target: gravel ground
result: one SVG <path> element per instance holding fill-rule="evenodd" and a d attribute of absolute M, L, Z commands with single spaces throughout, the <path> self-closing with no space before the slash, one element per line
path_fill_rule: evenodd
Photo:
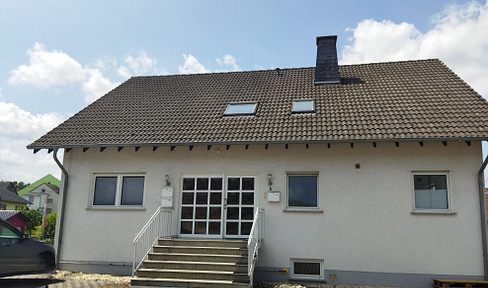
<path fill-rule="evenodd" d="M 311 282 L 289 283 L 284 283 L 264 282 L 259 282 L 254 284 L 254 288 L 400 288 L 398 287 L 375 286 L 355 285 L 346 285 L 332 284 L 328 284 L 316 282 Z"/>
<path fill-rule="evenodd" d="M 21 288 L 40 287 L 41 285 L 32 285 L 32 283 L 44 283 L 42 286 L 49 284 L 49 288 L 120 288 L 131 287 L 130 282 L 131 277 L 127 276 L 117 276 L 104 274 L 86 273 L 81 273 L 57 270 L 55 274 L 49 274 L 25 275 L 9 277 L 0 279 L 0 287 L 14 287 Z M 353 285 L 340 285 L 328 284 L 317 282 L 294 282 L 290 283 L 265 282 L 254 283 L 254 288 L 399 288 L 397 287 L 385 287 L 375 286 Z M 45 283 L 43 282 L 48 281 L 51 279 L 52 283 Z"/>

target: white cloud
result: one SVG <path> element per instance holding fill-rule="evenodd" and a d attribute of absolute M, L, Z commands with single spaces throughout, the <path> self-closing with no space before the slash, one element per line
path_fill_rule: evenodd
<path fill-rule="evenodd" d="M 179 73 L 184 74 L 207 73 L 211 72 L 209 71 L 211 70 L 206 69 L 195 57 L 190 54 L 186 55 L 187 54 L 183 54 L 183 56 L 185 61 L 183 65 L 178 67 L 178 69 Z"/>
<path fill-rule="evenodd" d="M 455 5 L 449 6 L 442 12 L 432 17 L 432 28 L 423 34 L 412 24 L 406 22 L 398 24 L 385 20 L 381 22 L 369 19 L 361 22 L 354 28 L 346 30 L 353 32 L 350 45 L 343 47 L 341 64 L 352 64 L 372 62 L 436 58 L 442 61 L 482 95 L 488 98 L 488 81 L 484 78 L 487 72 L 488 62 L 488 33 L 484 33 L 488 30 L 488 3 L 482 4 L 474 1 L 464 5 Z"/>
<path fill-rule="evenodd" d="M 60 86 L 77 84 L 81 84 L 86 94 L 85 100 L 90 102 L 106 93 L 106 92 L 119 84 L 110 82 L 97 68 L 84 67 L 74 59 L 64 52 L 56 50 L 47 51 L 44 45 L 39 43 L 35 43 L 34 47 L 28 50 L 29 64 L 19 66 L 12 71 L 8 83 L 16 85 L 31 85 L 43 89 L 47 89 L 53 86 Z M 94 91 L 101 93 L 95 96 L 91 93 Z M 104 64 L 101 62 L 97 62 L 98 67 Z"/>
<path fill-rule="evenodd" d="M 60 175 L 60 170 L 52 159 L 52 155 L 33 155 L 32 150 L 27 150 L 26 146 L 56 126 L 64 120 L 61 116 L 54 113 L 38 114 L 35 115 L 29 112 L 23 110 L 14 104 L 0 101 L 0 180 L 32 182 L 49 173 L 55 175 Z"/>
<path fill-rule="evenodd" d="M 29 112 L 23 110 L 14 104 L 10 103 L 0 102 L 0 128 L 0 137 L 7 137 L 13 139 L 30 139 L 34 140 L 34 138 L 39 137 L 53 128 L 64 120 L 61 116 L 54 113 L 40 114 L 34 115 Z"/>
<path fill-rule="evenodd" d="M 223 67 L 224 66 L 228 66 L 230 67 L 232 71 L 240 71 L 240 67 L 236 64 L 236 60 L 232 55 L 228 54 L 221 58 L 216 58 L 216 60 L 219 66 Z"/>
<path fill-rule="evenodd" d="M 134 75 L 138 76 L 143 75 L 165 75 L 170 73 L 163 68 L 159 68 L 157 64 L 159 62 L 155 59 L 149 57 L 145 51 L 141 51 L 137 57 L 134 57 L 130 55 L 127 55 L 124 60 L 127 66 L 120 66 L 118 70 L 118 74 L 124 78 L 128 78 Z"/>
<path fill-rule="evenodd" d="M 97 69 L 87 69 L 87 71 L 90 71 L 89 76 L 82 84 L 85 95 L 85 102 L 90 103 L 94 101 L 119 85 L 121 83 L 114 83 L 110 81 L 107 77 L 104 77 L 102 73 Z"/>
<path fill-rule="evenodd" d="M 4 164 L 15 165 L 23 164 L 26 162 L 25 157 L 24 157 L 19 154 L 14 152 L 9 148 L 4 148 L 0 149 L 0 162 Z"/>

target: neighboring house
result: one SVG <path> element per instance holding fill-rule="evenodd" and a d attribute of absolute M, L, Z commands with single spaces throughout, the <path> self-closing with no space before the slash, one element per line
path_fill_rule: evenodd
<path fill-rule="evenodd" d="M 53 214 L 51 213 L 56 213 L 57 209 L 58 201 L 59 187 L 49 183 L 42 183 L 37 187 L 33 188 L 30 192 L 23 195 L 23 198 L 27 200 L 33 204 L 28 205 L 28 209 L 38 209 L 43 210 L 46 205 L 46 215 Z"/>
<path fill-rule="evenodd" d="M 0 181 L 0 188 L 1 188 L 17 193 L 17 190 L 13 182 Z"/>
<path fill-rule="evenodd" d="M 18 193 L 21 197 L 30 192 L 41 185 L 42 184 L 50 184 L 55 186 L 59 188 L 60 186 L 60 180 L 50 174 L 47 174 L 47 175 L 41 178 L 29 185 L 18 191 Z"/>
<path fill-rule="evenodd" d="M 24 199 L 17 194 L 18 193 L 10 190 L 8 190 L 0 187 L 0 204 L 5 207 L 1 209 L 6 210 L 25 210 L 30 203 L 28 200 Z"/>
<path fill-rule="evenodd" d="M 0 211 L 0 219 L 10 223 L 21 231 L 25 233 L 26 225 L 27 222 L 30 221 L 22 212 L 14 210 L 6 210 L 4 211 Z"/>
<path fill-rule="evenodd" d="M 350 283 L 426 287 L 432 285 L 432 277 L 484 279 L 486 233 L 483 190 L 477 174 L 484 169 L 480 142 L 488 140 L 488 103 L 438 59 L 337 66 L 336 37 L 317 37 L 317 67 L 131 78 L 28 146 L 29 149 L 54 151 L 55 161 L 59 149 L 64 149 L 62 187 L 60 197 L 66 204 L 59 211 L 56 245 L 60 269 L 131 274 L 134 237 L 162 204 L 171 216 L 165 224 L 174 238 L 243 239 L 247 241 L 258 207 L 264 212 L 264 235 L 254 276 L 258 280 L 312 279 L 335 284 Z"/>

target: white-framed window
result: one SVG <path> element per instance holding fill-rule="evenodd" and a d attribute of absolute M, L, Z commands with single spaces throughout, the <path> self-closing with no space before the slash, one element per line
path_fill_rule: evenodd
<path fill-rule="evenodd" d="M 252 115 L 256 114 L 258 103 L 259 102 L 241 102 L 237 103 L 229 103 L 224 113 L 224 115 Z"/>
<path fill-rule="evenodd" d="M 449 172 L 430 172 L 412 172 L 413 184 L 414 212 L 452 212 L 451 194 L 449 182 Z"/>
<path fill-rule="evenodd" d="M 309 100 L 294 100 L 292 106 L 292 112 L 294 113 L 298 113 L 315 112 L 315 100 L 311 99 L 307 99 Z"/>
<path fill-rule="evenodd" d="M 295 210 L 308 210 L 312 209 L 315 210 L 319 208 L 319 200 L 318 173 L 308 173 L 304 174 L 296 173 L 287 173 L 287 208 Z"/>
<path fill-rule="evenodd" d="M 290 277 L 293 279 L 304 279 L 317 280 L 324 279 L 324 272 L 323 265 L 324 261 L 321 259 L 290 259 Z"/>
<path fill-rule="evenodd" d="M 92 208 L 103 207 L 115 207 L 119 208 L 128 207 L 142 207 L 144 202 L 145 174 L 94 174 L 93 179 L 92 194 L 90 205 Z"/>

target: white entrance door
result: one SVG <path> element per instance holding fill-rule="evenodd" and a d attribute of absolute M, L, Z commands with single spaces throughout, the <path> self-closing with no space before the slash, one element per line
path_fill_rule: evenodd
<path fill-rule="evenodd" d="M 250 176 L 228 176 L 224 177 L 220 176 L 190 176 L 183 178 L 181 199 L 179 229 L 179 236 L 184 237 L 229 238 L 247 238 L 251 230 L 255 206 L 255 197 L 256 177 Z"/>

